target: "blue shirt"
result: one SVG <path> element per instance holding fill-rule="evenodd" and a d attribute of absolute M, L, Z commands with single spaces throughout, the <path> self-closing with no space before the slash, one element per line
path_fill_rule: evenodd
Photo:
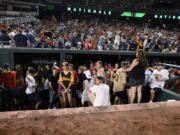
<path fill-rule="evenodd" d="M 0 40 L 1 42 L 0 43 L 3 42 L 2 44 L 5 45 L 9 45 L 9 42 L 10 38 L 7 34 L 4 34 L 0 35 Z"/>
<path fill-rule="evenodd" d="M 34 38 L 32 34 L 27 33 L 26 36 L 30 43 L 34 43 Z"/>
<path fill-rule="evenodd" d="M 25 35 L 21 34 L 16 34 L 14 37 L 15 42 L 17 47 L 26 47 L 27 45 L 27 41 L 28 39 Z"/>

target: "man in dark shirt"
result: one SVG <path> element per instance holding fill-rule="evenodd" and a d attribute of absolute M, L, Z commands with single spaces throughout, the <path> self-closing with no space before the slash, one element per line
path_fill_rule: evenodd
<path fill-rule="evenodd" d="M 32 48 L 34 44 L 35 38 L 34 40 L 34 36 L 30 33 L 29 34 L 29 30 L 25 30 L 26 34 L 26 36 L 30 44 L 30 48 Z"/>
<path fill-rule="evenodd" d="M 9 45 L 10 38 L 9 35 L 8 35 L 6 30 L 2 30 L 1 32 L 2 34 L 0 36 L 0 44 L 3 45 Z"/>
<path fill-rule="evenodd" d="M 77 36 L 74 36 L 72 39 L 72 47 L 71 48 L 76 50 L 78 45 L 78 43 L 80 40 L 81 39 Z"/>
<path fill-rule="evenodd" d="M 28 47 L 29 45 L 28 38 L 24 35 L 23 35 L 21 30 L 16 31 L 19 33 L 14 36 L 14 40 L 16 45 L 16 47 Z"/>
<path fill-rule="evenodd" d="M 50 86 L 49 96 L 50 100 L 49 98 L 49 109 L 56 108 L 56 100 L 58 99 L 56 99 L 58 92 L 58 85 L 59 87 L 58 82 L 59 77 L 58 72 L 59 68 L 57 67 L 53 67 L 53 72 L 51 76 L 50 74 L 49 81 L 49 88 Z"/>
<path fill-rule="evenodd" d="M 137 46 L 137 42 L 133 41 L 129 42 L 129 51 L 136 51 L 138 44 Z"/>

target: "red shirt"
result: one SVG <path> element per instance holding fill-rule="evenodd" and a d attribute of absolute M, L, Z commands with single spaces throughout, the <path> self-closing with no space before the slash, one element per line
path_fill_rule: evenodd
<path fill-rule="evenodd" d="M 16 72 L 14 71 L 9 71 L 7 72 L 6 72 L 3 74 L 4 78 L 4 82 L 5 88 L 16 88 Z"/>
<path fill-rule="evenodd" d="M 91 42 L 86 42 L 85 45 L 85 50 L 93 50 L 95 46 L 95 43 L 93 42 L 89 43 Z"/>
<path fill-rule="evenodd" d="M 2 76 L 4 75 L 0 76 L 0 85 L 4 85 L 4 76 Z"/>
<path fill-rule="evenodd" d="M 74 83 L 77 83 L 78 79 L 79 81 L 78 73 L 75 71 L 73 71 L 74 79 Z"/>

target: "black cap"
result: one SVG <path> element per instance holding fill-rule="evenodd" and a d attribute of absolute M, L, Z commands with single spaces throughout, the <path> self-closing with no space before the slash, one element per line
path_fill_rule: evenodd
<path fill-rule="evenodd" d="M 6 69 L 10 67 L 11 66 L 7 63 L 4 63 L 3 66 L 4 69 Z"/>
<path fill-rule="evenodd" d="M 100 76 L 97 76 L 96 80 L 97 79 L 103 81 L 105 80 L 104 77 Z"/>

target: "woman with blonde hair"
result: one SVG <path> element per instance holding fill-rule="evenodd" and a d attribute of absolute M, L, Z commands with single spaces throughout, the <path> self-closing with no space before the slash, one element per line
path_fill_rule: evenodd
<path fill-rule="evenodd" d="M 67 107 L 69 101 L 70 108 L 71 107 L 73 107 L 72 94 L 72 86 L 74 83 L 74 76 L 72 72 L 70 71 L 68 67 L 70 65 L 66 62 L 64 62 L 62 63 L 63 69 L 64 70 L 60 72 L 60 74 L 58 82 L 61 88 L 61 90 L 63 98 L 64 103 L 64 107 Z"/>
<path fill-rule="evenodd" d="M 136 96 L 136 91 L 138 95 L 137 94 L 138 99 L 137 102 L 140 103 L 142 98 L 142 87 L 144 83 L 145 77 L 145 70 L 147 66 L 147 63 L 145 54 L 143 50 L 138 50 L 136 54 L 136 57 L 131 64 L 130 67 L 122 71 L 127 72 L 129 72 L 129 84 L 130 88 L 129 97 L 130 103 L 133 104 Z"/>

